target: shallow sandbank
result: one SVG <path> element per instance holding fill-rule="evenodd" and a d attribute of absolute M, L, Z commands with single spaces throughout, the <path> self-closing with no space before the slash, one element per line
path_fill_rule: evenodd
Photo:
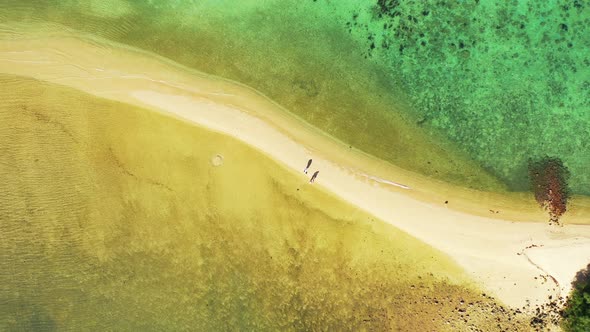
<path fill-rule="evenodd" d="M 142 106 L 175 116 L 240 139 L 294 170 L 301 171 L 309 157 L 314 159 L 313 168 L 321 171 L 316 183 L 351 203 L 390 223 L 451 256 L 476 280 L 508 304 L 522 307 L 529 299 L 532 304 L 545 302 L 549 296 L 559 292 L 553 284 L 543 283 L 539 275 L 550 273 L 557 280 L 562 293 L 568 290 L 570 278 L 590 260 L 590 227 L 571 223 L 584 223 L 589 210 L 585 200 L 575 200 L 572 210 L 564 220 L 568 224 L 562 228 L 545 225 L 546 217 L 527 196 L 480 193 L 451 186 L 422 177 L 381 162 L 352 149 L 313 129 L 254 91 L 238 84 L 206 76 L 175 65 L 153 55 L 58 31 L 43 35 L 13 33 L 0 44 L 0 72 L 32 77 L 76 88 L 97 96 Z M 410 189 L 392 185 L 385 181 L 403 184 Z M 514 221 L 540 221 L 526 223 Z"/>

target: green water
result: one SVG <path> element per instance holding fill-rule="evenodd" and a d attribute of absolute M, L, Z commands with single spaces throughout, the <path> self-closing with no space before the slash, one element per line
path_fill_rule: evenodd
<path fill-rule="evenodd" d="M 17 20 L 49 20 L 124 43 L 152 51 L 194 68 L 236 80 L 256 88 L 310 123 L 353 146 L 405 168 L 462 185 L 489 190 L 524 190 L 528 188 L 527 161 L 547 155 L 560 158 L 572 173 L 571 186 L 574 193 L 590 194 L 590 176 L 586 171 L 589 162 L 590 116 L 590 61 L 587 50 L 590 45 L 590 6 L 584 1 L 421 1 L 378 0 L 370 1 L 204 1 L 12 1 L 4 2 L 2 15 Z"/>
<path fill-rule="evenodd" d="M 306 183 L 307 177 L 287 171 L 264 155 L 235 140 L 139 108 L 99 99 L 73 90 L 20 77 L 0 76 L 0 201 L 0 331 L 317 331 L 387 331 L 468 331 L 471 325 L 490 332 L 499 325 L 525 330 L 522 317 L 500 307 L 468 283 L 460 269 L 446 257 L 425 244 Z M 223 164 L 215 167 L 211 160 L 217 155 L 223 156 Z"/>
<path fill-rule="evenodd" d="M 441 2 L 421 1 L 385 1 L 379 18 L 363 16 L 353 20 L 352 32 L 370 36 L 378 46 L 370 53 L 401 73 L 402 86 L 411 99 L 412 111 L 420 117 L 419 123 L 428 130 L 442 132 L 452 141 L 461 145 L 462 149 L 514 189 L 527 189 L 526 167 L 528 158 L 537 159 L 547 155 L 560 158 L 573 173 L 570 185 L 575 193 L 590 194 L 590 175 L 587 171 L 590 159 L 590 4 L 586 1 L 445 1 Z"/>

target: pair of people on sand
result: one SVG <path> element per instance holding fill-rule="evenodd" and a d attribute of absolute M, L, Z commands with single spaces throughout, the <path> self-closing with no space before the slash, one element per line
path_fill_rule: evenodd
<path fill-rule="evenodd" d="M 314 172 L 309 182 L 312 183 L 314 182 L 316 178 L 319 173 L 319 171 L 315 171 L 317 172 Z M 306 168 L 304 169 L 304 173 L 307 174 L 308 170 L 312 163 L 312 159 L 309 159 Z"/>

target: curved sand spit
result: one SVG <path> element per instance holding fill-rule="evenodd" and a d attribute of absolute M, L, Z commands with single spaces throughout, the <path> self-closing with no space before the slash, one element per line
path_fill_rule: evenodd
<path fill-rule="evenodd" d="M 540 222 L 516 222 L 472 215 L 454 210 L 443 205 L 429 204 L 412 197 L 411 193 L 419 191 L 421 187 L 397 180 L 398 169 L 391 166 L 388 174 L 371 175 L 370 166 L 372 162 L 370 158 L 316 131 L 306 124 L 285 112 L 276 112 L 278 106 L 255 92 L 241 85 L 212 78 L 177 66 L 153 55 L 63 33 L 48 35 L 18 34 L 14 33 L 0 43 L 0 72 L 32 77 L 72 87 L 97 96 L 138 105 L 176 116 L 234 137 L 257 148 L 292 170 L 301 173 L 302 184 L 308 181 L 301 171 L 310 157 L 314 159 L 310 174 L 320 169 L 316 184 L 385 221 L 390 223 L 451 256 L 485 289 L 497 296 L 508 305 L 522 307 L 528 300 L 533 305 L 547 301 L 549 295 L 565 294 L 575 273 L 590 262 L 590 225 L 567 225 L 563 227 L 552 227 Z"/>

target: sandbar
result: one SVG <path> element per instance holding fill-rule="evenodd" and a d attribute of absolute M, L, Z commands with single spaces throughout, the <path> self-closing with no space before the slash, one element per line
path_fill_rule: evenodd
<path fill-rule="evenodd" d="M 321 170 L 315 185 L 391 224 L 450 256 L 482 287 L 506 304 L 515 307 L 545 303 L 550 296 L 565 295 L 576 272 L 590 262 L 590 225 L 584 225 L 589 207 L 583 199 L 569 214 L 564 227 L 548 226 L 545 214 L 523 195 L 503 196 L 453 187 L 379 161 L 338 141 L 307 124 L 254 90 L 237 83 L 217 78 L 180 66 L 155 55 L 51 26 L 36 30 L 18 30 L 18 24 L 10 24 L 12 33 L 0 35 L 0 72 L 29 77 L 74 88 L 96 96 L 139 106 L 170 115 L 236 138 L 266 154 L 288 169 L 300 173 L 302 184 L 308 185 L 308 176 L 302 172 L 308 159 L 314 158 L 311 172 Z"/>

